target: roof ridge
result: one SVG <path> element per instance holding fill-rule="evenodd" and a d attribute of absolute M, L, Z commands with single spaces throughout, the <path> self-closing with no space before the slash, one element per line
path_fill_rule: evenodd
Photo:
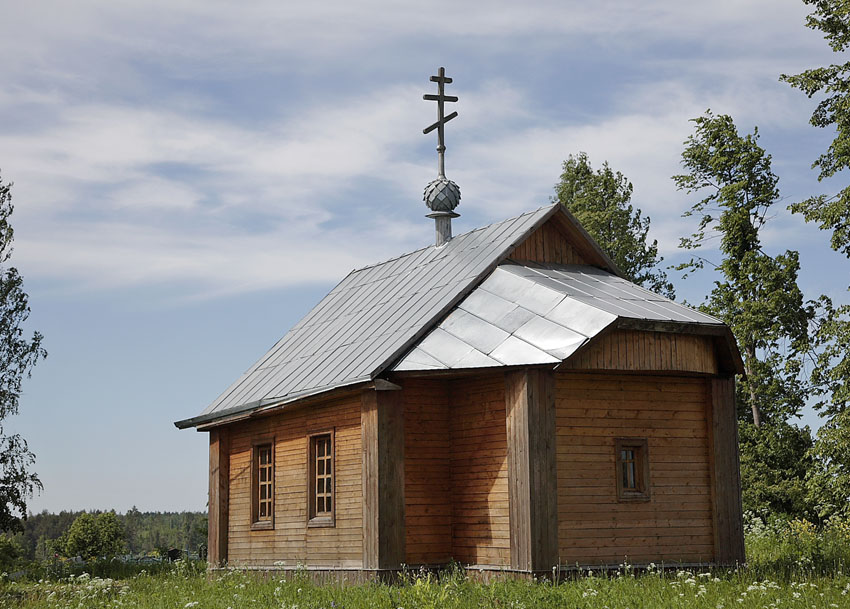
<path fill-rule="evenodd" d="M 488 225 L 481 228 L 488 228 L 504 223 L 513 222 L 530 215 L 541 215 L 531 226 L 526 227 L 522 233 L 509 242 L 504 244 L 499 251 L 491 256 L 486 266 L 474 277 L 469 279 L 453 297 L 416 332 L 377 367 L 370 373 L 373 379 L 377 377 L 401 358 L 426 335 L 461 301 L 474 289 L 483 282 L 496 267 L 507 258 L 512 250 L 551 217 L 562 205 L 558 202 L 551 204 L 506 220 Z M 547 213 L 541 214 L 545 209 Z"/>
<path fill-rule="evenodd" d="M 521 214 L 472 229 L 466 232 L 453 237 L 449 243 L 455 239 L 463 238 L 476 232 L 485 230 L 497 225 L 513 221 L 526 216 L 537 213 L 543 209 L 548 209 L 559 203 L 555 203 L 548 205 L 542 206 L 530 211 Z M 354 269 L 348 275 L 375 268 L 436 247 L 435 245 L 428 245 L 396 256 L 385 260 Z"/>

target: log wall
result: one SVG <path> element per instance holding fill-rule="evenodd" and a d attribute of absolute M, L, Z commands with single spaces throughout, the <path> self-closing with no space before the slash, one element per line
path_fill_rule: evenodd
<path fill-rule="evenodd" d="M 405 495 L 406 565 L 433 565 L 447 563 L 452 558 L 451 441 L 449 418 L 449 401 L 448 382 L 440 380 L 419 380 L 411 379 L 405 381 L 403 390 L 405 435 Z"/>
<path fill-rule="evenodd" d="M 230 472 L 228 560 L 231 565 L 273 566 L 279 560 L 286 566 L 304 565 L 313 566 L 361 567 L 362 563 L 362 487 L 361 398 L 357 396 L 324 404 L 313 405 L 257 420 L 234 424 L 230 428 Z M 318 433 L 335 429 L 335 526 L 312 528 L 307 526 L 307 434 Z M 251 530 L 251 468 L 250 457 L 253 438 L 274 436 L 275 447 L 274 530 Z"/>
<path fill-rule="evenodd" d="M 451 463 L 452 491 L 452 554 L 455 559 L 466 564 L 504 566 L 510 565 L 510 542 L 506 416 L 504 374 L 496 374 L 452 381 L 450 393 Z"/>
<path fill-rule="evenodd" d="M 699 377 L 601 374 L 565 371 L 556 374 L 557 478 L 559 555 L 562 564 L 619 564 L 625 559 L 633 563 L 660 561 L 709 562 L 714 556 L 710 446 L 706 417 L 711 380 Z M 615 438 L 648 438 L 651 500 L 646 502 L 618 502 L 614 445 Z"/>

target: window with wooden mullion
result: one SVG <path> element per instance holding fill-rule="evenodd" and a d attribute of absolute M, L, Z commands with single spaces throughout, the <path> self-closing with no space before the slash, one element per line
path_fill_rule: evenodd
<path fill-rule="evenodd" d="M 620 456 L 622 476 L 622 485 L 623 489 L 637 492 L 638 488 L 636 470 L 635 448 L 624 448 L 620 450 Z"/>
<path fill-rule="evenodd" d="M 315 526 L 332 526 L 335 500 L 334 496 L 333 433 L 310 436 L 310 499 L 309 513 L 310 523 Z"/>
<path fill-rule="evenodd" d="M 257 467 L 258 477 L 258 510 L 257 521 L 270 521 L 272 516 L 273 471 L 271 451 L 271 445 L 265 445 L 258 448 L 258 463 Z"/>
<path fill-rule="evenodd" d="M 274 438 L 264 438 L 255 441 L 252 447 L 251 466 L 251 529 L 269 529 L 274 527 Z"/>
<path fill-rule="evenodd" d="M 322 436 L 316 439 L 316 491 L 315 496 L 316 500 L 315 513 L 316 517 L 329 517 L 332 511 L 332 464 L 330 440 L 330 436 Z"/>
<path fill-rule="evenodd" d="M 615 456 L 617 493 L 619 501 L 650 501 L 650 475 L 648 442 L 646 438 L 624 438 L 615 440 Z"/>

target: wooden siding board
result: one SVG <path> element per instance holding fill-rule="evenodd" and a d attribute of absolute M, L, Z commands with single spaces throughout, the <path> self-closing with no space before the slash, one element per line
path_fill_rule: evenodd
<path fill-rule="evenodd" d="M 505 566 L 510 565 L 510 552 L 507 445 L 504 374 L 499 373 L 451 381 L 449 387 L 449 402 L 451 446 L 450 465 L 451 470 L 452 522 L 451 554 L 456 560 L 466 564 Z M 455 430 L 478 428 L 483 436 L 457 437 Z M 477 487 L 472 487 L 464 476 L 476 471 Z"/>
<path fill-rule="evenodd" d="M 725 564 L 744 563 L 745 557 L 742 516 L 742 506 L 737 423 L 735 403 L 735 377 L 711 379 L 711 426 L 712 454 L 713 510 L 715 529 L 715 558 L 718 563 Z"/>
<path fill-rule="evenodd" d="M 654 377 L 566 371 L 555 374 L 559 553 L 562 564 L 617 564 L 627 557 L 631 561 L 681 560 L 687 562 L 711 561 L 714 557 L 714 527 L 712 514 L 709 430 L 706 409 L 710 380 L 701 377 L 659 376 Z M 618 437 L 647 437 L 649 445 L 651 501 L 638 503 L 618 502 L 615 479 L 614 439 Z"/>
<path fill-rule="evenodd" d="M 714 375 L 718 373 L 719 368 L 714 348 L 715 344 L 714 337 L 635 330 L 616 330 L 602 335 L 563 364 L 562 369 L 586 370 L 686 372 Z"/>
<path fill-rule="evenodd" d="M 576 252 L 569 242 L 570 237 L 564 232 L 563 222 L 554 217 L 545 223 L 536 231 L 530 235 L 514 249 L 510 256 L 513 260 L 545 263 L 568 264 L 588 264 L 588 260 Z"/>
<path fill-rule="evenodd" d="M 362 469 L 363 487 L 363 567 L 373 569 L 396 569 L 401 567 L 405 560 L 405 539 L 404 414 L 401 391 L 380 391 L 372 389 L 362 392 L 361 432 L 363 451 Z"/>
<path fill-rule="evenodd" d="M 360 397 L 356 396 L 317 404 L 309 409 L 302 409 L 231 425 L 229 471 L 228 556 L 230 565 L 270 567 L 279 561 L 288 566 L 333 567 L 358 568 L 362 566 L 362 510 Z M 333 527 L 321 528 L 307 527 L 307 436 L 334 429 L 335 501 L 335 522 Z M 264 435 L 275 435 L 275 475 L 274 530 L 252 531 L 250 527 L 250 451 L 252 439 Z"/>
<path fill-rule="evenodd" d="M 229 480 L 229 438 L 228 429 L 210 431 L 209 495 L 208 508 L 208 560 L 211 565 L 218 566 L 228 562 L 228 505 L 230 497 Z"/>
<path fill-rule="evenodd" d="M 555 435 L 554 376 L 550 370 L 526 369 L 507 373 L 505 377 L 505 397 L 507 413 L 508 481 L 509 495 L 511 568 L 528 571 L 547 571 L 557 563 L 557 496 Z"/>
<path fill-rule="evenodd" d="M 403 397 L 405 412 L 405 503 L 406 563 L 410 565 L 447 563 L 452 557 L 452 524 L 451 475 L 448 380 L 405 380 Z M 470 429 L 459 433 L 473 433 Z"/>

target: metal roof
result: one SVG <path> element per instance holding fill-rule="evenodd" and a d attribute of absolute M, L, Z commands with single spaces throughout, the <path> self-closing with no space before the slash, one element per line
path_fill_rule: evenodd
<path fill-rule="evenodd" d="M 178 427 L 187 427 L 213 421 L 228 415 L 282 402 L 373 379 L 401 356 L 520 243 L 539 226 L 559 211 L 578 225 L 558 203 L 457 236 L 441 247 L 430 246 L 382 263 L 353 271 L 334 288 L 318 305 L 197 417 L 177 422 Z"/>
<path fill-rule="evenodd" d="M 500 265 L 439 324 L 424 337 L 393 369 L 399 371 L 460 369 L 511 365 L 556 364 L 564 360 L 611 324 L 621 319 L 655 321 L 725 327 L 721 321 L 653 293 L 611 273 L 592 266 L 508 262 Z"/>

